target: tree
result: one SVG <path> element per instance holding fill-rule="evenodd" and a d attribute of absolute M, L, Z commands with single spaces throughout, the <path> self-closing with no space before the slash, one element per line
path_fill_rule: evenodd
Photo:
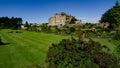
<path fill-rule="evenodd" d="M 23 21 L 22 18 L 17 18 L 17 29 L 21 27 Z"/>
<path fill-rule="evenodd" d="M 115 5 L 116 6 L 114 6 L 103 14 L 100 21 L 101 23 L 104 22 L 104 23 L 108 22 L 110 24 L 109 27 L 110 28 L 114 28 L 119 26 L 120 24 L 120 6 L 118 1 L 117 0 Z"/>
<path fill-rule="evenodd" d="M 13 18 L 5 17 L 0 17 L 0 28 L 4 28 L 2 29 L 6 28 L 4 29 L 8 28 L 13 29 L 17 29 L 21 27 L 22 23 L 22 18 L 19 18 L 15 17 L 17 18 L 11 17 Z"/>
<path fill-rule="evenodd" d="M 25 25 L 26 29 L 27 30 L 28 30 L 30 26 L 26 20 L 24 27 Z"/>
<path fill-rule="evenodd" d="M 49 33 L 50 31 L 51 33 L 51 26 L 46 25 L 48 24 L 43 24 L 39 27 L 41 27 L 41 31 Z"/>
<path fill-rule="evenodd" d="M 70 22 L 70 24 L 75 24 L 75 20 L 76 21 L 78 20 L 74 17 L 73 17 Z"/>
<path fill-rule="evenodd" d="M 113 40 L 120 40 L 120 32 L 117 31 L 113 36 Z"/>
<path fill-rule="evenodd" d="M 29 25 L 27 21 L 25 23 L 25 27 L 29 27 Z"/>
<path fill-rule="evenodd" d="M 119 4 L 118 0 L 116 0 L 116 4 L 114 5 L 119 6 Z"/>
<path fill-rule="evenodd" d="M 106 52 L 110 50 L 109 49 L 107 46 L 101 46 L 101 44 L 97 42 L 95 42 L 91 39 L 87 42 L 82 40 L 81 38 L 77 39 L 74 39 L 72 36 L 71 40 L 69 39 L 63 39 L 62 42 L 61 40 L 59 44 L 52 44 L 52 45 L 49 49 L 47 55 L 47 61 L 49 65 L 48 64 L 48 68 L 118 68 L 119 66 L 119 62 L 118 64 L 119 60 L 113 55 Z M 104 49 L 105 51 L 102 50 Z"/>
<path fill-rule="evenodd" d="M 117 44 L 116 51 L 120 56 L 120 43 L 118 46 Z"/>
<path fill-rule="evenodd" d="M 67 33 L 70 34 L 74 33 L 75 32 L 75 28 L 74 27 L 71 27 L 67 28 Z"/>

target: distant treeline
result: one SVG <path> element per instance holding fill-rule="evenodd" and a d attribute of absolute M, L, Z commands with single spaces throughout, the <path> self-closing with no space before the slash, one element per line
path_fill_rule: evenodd
<path fill-rule="evenodd" d="M 16 29 L 20 28 L 20 27 L 22 23 L 22 18 L 12 17 L 11 18 L 7 17 L 0 17 L 0 28 L 3 29 L 9 29 L 7 28 L 12 29 Z"/>

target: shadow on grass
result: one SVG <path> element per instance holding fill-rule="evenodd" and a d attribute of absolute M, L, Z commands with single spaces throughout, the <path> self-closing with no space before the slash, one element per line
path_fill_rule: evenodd
<path fill-rule="evenodd" d="M 11 43 L 0 43 L 0 46 L 2 46 L 10 44 Z"/>

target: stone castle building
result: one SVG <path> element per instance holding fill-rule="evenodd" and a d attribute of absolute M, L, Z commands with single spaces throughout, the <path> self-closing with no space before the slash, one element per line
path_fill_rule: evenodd
<path fill-rule="evenodd" d="M 107 28 L 111 25 L 107 22 L 101 22 L 103 23 L 98 22 L 100 23 L 96 23 L 96 26 L 99 26 L 105 28 Z"/>
<path fill-rule="evenodd" d="M 70 15 L 65 14 L 67 13 L 61 12 L 61 13 L 57 13 L 53 16 L 55 17 L 50 17 L 49 20 L 48 25 L 51 26 L 64 26 L 65 24 L 69 24 L 70 21 L 71 23 L 72 18 L 76 18 Z M 81 20 L 77 20 L 76 19 L 75 24 L 80 24 L 81 22 Z"/>

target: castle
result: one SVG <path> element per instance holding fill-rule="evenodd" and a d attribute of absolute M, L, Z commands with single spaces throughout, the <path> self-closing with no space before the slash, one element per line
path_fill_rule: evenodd
<path fill-rule="evenodd" d="M 74 17 L 63 12 L 59 13 L 57 13 L 53 16 L 55 17 L 50 17 L 49 20 L 48 25 L 51 26 L 64 26 L 65 24 L 69 24 L 73 18 L 75 19 L 75 17 Z M 75 23 L 73 24 L 81 24 L 81 20 L 76 19 Z"/>

